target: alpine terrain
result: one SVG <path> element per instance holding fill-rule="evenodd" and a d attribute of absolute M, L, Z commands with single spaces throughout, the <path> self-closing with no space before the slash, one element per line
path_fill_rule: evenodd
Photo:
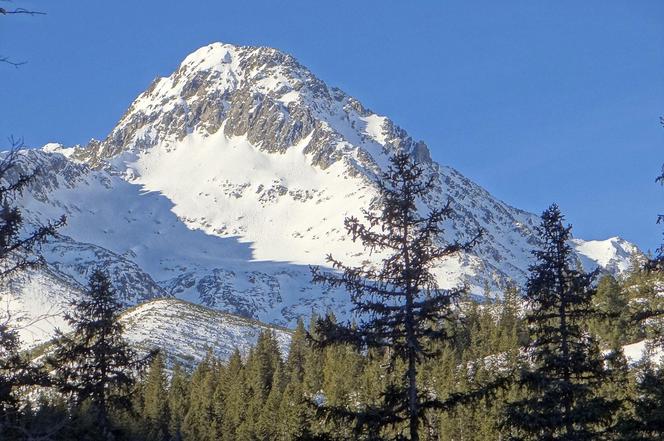
<path fill-rule="evenodd" d="M 480 244 L 471 252 L 448 261 L 435 270 L 441 288 L 465 284 L 477 296 L 502 287 L 511 280 L 523 283 L 537 240 L 533 230 L 540 218 L 504 203 L 454 169 L 434 162 L 425 143 L 415 140 L 386 116 L 378 115 L 341 90 L 326 85 L 291 56 L 274 49 L 214 43 L 189 54 L 171 76 L 157 79 L 135 100 L 105 140 L 92 140 L 88 145 L 70 147 L 54 144 L 21 152 L 20 169 L 43 172 L 17 202 L 23 208 L 28 227 L 66 214 L 68 224 L 40 250 L 48 265 L 13 277 L 3 295 L 6 310 L 22 321 L 21 337 L 30 346 L 51 337 L 54 326 L 62 326 L 61 310 L 66 300 L 79 294 L 93 268 L 106 268 L 123 302 L 129 307 L 162 297 L 128 312 L 128 333 L 148 345 L 187 340 L 170 346 L 205 351 L 204 335 L 223 342 L 219 354 L 257 334 L 230 329 L 238 318 L 215 316 L 217 310 L 276 325 L 292 326 L 297 318 L 330 309 L 342 317 L 350 310 L 346 293 L 312 286 L 309 265 L 324 265 L 327 253 L 351 263 L 381 258 L 367 253 L 344 234 L 343 219 L 377 202 L 373 180 L 394 151 L 407 151 L 435 177 L 437 192 L 421 205 L 423 211 L 449 202 L 455 213 L 446 228 L 448 239 L 472 237 L 480 228 L 485 232 Z M 639 249 L 616 236 L 603 241 L 572 240 L 584 269 L 600 268 L 617 275 L 626 270 Z M 241 321 L 244 325 L 259 327 L 254 321 Z"/>

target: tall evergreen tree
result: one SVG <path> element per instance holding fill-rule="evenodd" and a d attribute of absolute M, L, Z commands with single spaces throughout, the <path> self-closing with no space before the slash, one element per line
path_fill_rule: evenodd
<path fill-rule="evenodd" d="M 266 400 L 273 386 L 276 374 L 278 370 L 282 370 L 282 362 L 277 341 L 272 331 L 267 330 L 261 332 L 258 338 L 256 345 L 252 350 L 248 358 L 246 367 L 250 386 L 252 394 L 262 403 Z"/>
<path fill-rule="evenodd" d="M 306 354 L 304 362 L 303 387 L 305 395 L 313 397 L 319 394 L 322 390 L 323 383 L 321 373 L 323 369 L 324 361 L 324 357 L 323 350 L 318 346 L 310 346 Z M 317 331 L 316 324 L 320 320 L 316 314 L 312 314 L 309 329 L 307 334 L 309 338 L 316 341 L 320 341 L 320 336 Z"/>
<path fill-rule="evenodd" d="M 526 397 L 510 404 L 506 411 L 506 425 L 510 430 L 512 439 L 535 440 L 560 440 L 577 441 L 602 439 L 603 430 L 610 422 L 611 413 L 617 409 L 617 403 L 599 394 L 599 387 L 608 375 L 596 343 L 584 326 L 594 315 L 592 300 L 595 290 L 592 285 L 595 273 L 587 274 L 578 269 L 569 241 L 571 237 L 571 227 L 563 225 L 564 219 L 558 207 L 554 204 L 542 214 L 542 223 L 537 229 L 541 242 L 541 247 L 533 252 L 537 262 L 530 267 L 530 275 L 527 284 L 526 299 L 531 309 L 527 316 L 532 339 L 528 349 L 531 360 L 523 372 L 520 381 L 527 391 Z"/>
<path fill-rule="evenodd" d="M 289 381 L 301 383 L 304 379 L 304 372 L 308 347 L 306 336 L 307 335 L 303 320 L 299 318 L 295 331 L 292 335 L 286 362 L 286 376 Z"/>
<path fill-rule="evenodd" d="M 307 402 L 305 398 L 302 383 L 297 381 L 291 380 L 285 387 L 279 409 L 279 421 L 278 421 L 280 437 L 281 440 L 302 440 L 311 438 L 311 433 L 310 426 L 313 419 Z"/>
<path fill-rule="evenodd" d="M 649 344 L 637 371 L 637 379 L 634 406 L 634 419 L 631 424 L 627 424 L 622 432 L 623 439 L 628 440 L 641 441 L 659 439 L 664 439 L 664 367 L 653 364 L 654 346 Z"/>
<path fill-rule="evenodd" d="M 414 441 L 420 439 L 420 424 L 427 409 L 442 406 L 441 402 L 418 386 L 418 365 L 435 354 L 428 349 L 428 342 L 450 338 L 444 323 L 454 319 L 454 304 L 462 293 L 461 289 L 443 290 L 439 288 L 431 271 L 434 264 L 461 251 L 470 249 L 480 235 L 467 242 L 443 243 L 441 224 L 453 214 L 449 202 L 445 207 L 432 209 L 425 217 L 421 215 L 417 205 L 425 204 L 430 193 L 435 190 L 436 175 L 405 153 L 398 153 L 391 158 L 389 167 L 376 182 L 379 191 L 380 209 L 364 211 L 365 224 L 353 216 L 345 219 L 345 229 L 354 241 L 360 241 L 369 253 L 378 253 L 383 259 L 378 267 L 368 264 L 350 266 L 328 255 L 328 261 L 337 272 L 327 272 L 312 267 L 313 282 L 334 287 L 344 287 L 350 294 L 358 321 L 357 327 L 335 323 L 329 319 L 318 320 L 321 344 L 351 343 L 362 348 L 388 348 L 394 361 L 402 361 L 406 367 L 402 381 L 387 390 L 380 406 L 356 413 L 354 417 L 358 426 L 370 425 L 382 427 L 399 425 L 405 421 L 409 438 Z"/>
<path fill-rule="evenodd" d="M 630 319 L 630 315 L 629 300 L 616 279 L 610 275 L 605 275 L 599 281 L 595 298 L 596 309 L 601 314 L 590 322 L 592 331 L 601 339 L 604 344 L 610 348 L 616 348 L 627 343 L 633 331 L 632 330 L 633 324 Z"/>
<path fill-rule="evenodd" d="M 601 394 L 620 405 L 611 414 L 611 419 L 608 431 L 607 439 L 625 441 L 631 438 L 632 434 L 625 438 L 626 432 L 631 432 L 635 426 L 634 409 L 634 398 L 636 395 L 634 369 L 630 367 L 627 359 L 624 354 L 622 347 L 618 346 L 611 349 L 608 352 L 605 363 L 609 376 L 608 380 L 601 385 Z"/>
<path fill-rule="evenodd" d="M 247 385 L 247 377 L 246 370 L 241 358 L 239 351 L 236 349 L 231 357 L 227 368 L 225 381 L 223 381 L 225 402 L 223 408 L 223 416 L 224 414 L 222 439 L 225 441 L 233 441 L 241 439 L 240 433 L 242 424 L 247 420 L 247 406 L 248 402 L 251 398 L 249 389 Z M 241 431 L 247 431 L 245 426 Z"/>
<path fill-rule="evenodd" d="M 182 433 L 185 440 L 207 441 L 212 439 L 211 434 L 213 426 L 214 413 L 213 404 L 213 398 L 216 388 L 220 366 L 218 361 L 213 354 L 211 350 L 209 350 L 204 360 L 198 365 L 191 378 L 189 395 L 190 403 L 189 408 L 182 425 Z"/>
<path fill-rule="evenodd" d="M 267 396 L 262 402 L 260 409 L 260 415 L 255 425 L 255 439 L 259 441 L 273 441 L 281 438 L 280 425 L 276 420 L 280 420 L 283 416 L 279 414 L 280 408 L 280 404 L 283 399 L 283 391 L 284 379 L 281 365 L 278 365 L 273 375 L 272 385 Z"/>
<path fill-rule="evenodd" d="M 183 369 L 179 364 L 175 364 L 171 378 L 168 393 L 169 423 L 169 431 L 170 439 L 174 441 L 183 441 L 182 431 L 182 427 L 184 420 L 189 408 L 189 380 Z"/>
<path fill-rule="evenodd" d="M 146 434 L 146 441 L 167 441 L 169 438 L 169 415 L 167 383 L 164 358 L 162 354 L 158 353 L 153 359 L 150 365 L 143 387 L 142 396 L 143 400 L 142 413 L 144 424 L 144 430 Z"/>
<path fill-rule="evenodd" d="M 61 392 L 68 396 L 72 396 L 79 405 L 85 402 L 90 408 L 101 436 L 106 439 L 113 439 L 109 418 L 110 412 L 115 409 L 127 409 L 131 407 L 130 393 L 136 381 L 135 372 L 145 364 L 128 345 L 122 335 L 122 326 L 118 320 L 121 305 L 116 298 L 108 276 L 100 270 L 95 270 L 91 275 L 88 287 L 82 298 L 72 301 L 71 310 L 65 316 L 65 320 L 73 329 L 72 333 L 66 334 L 58 330 L 56 340 L 54 353 L 49 361 L 55 368 L 55 381 Z"/>
<path fill-rule="evenodd" d="M 0 325 L 0 370 L 0 438 L 7 437 L 14 431 L 19 416 L 19 398 L 17 392 L 22 386 L 39 385 L 48 385 L 48 378 L 41 370 L 34 366 L 26 356 L 21 353 L 20 343 L 17 331 L 8 324 L 4 323 Z"/>

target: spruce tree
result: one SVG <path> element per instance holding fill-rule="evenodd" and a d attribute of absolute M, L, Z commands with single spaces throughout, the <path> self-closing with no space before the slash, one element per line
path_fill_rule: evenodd
<path fill-rule="evenodd" d="M 235 406 L 238 404 L 234 401 L 233 390 L 241 380 L 243 365 L 239 350 L 236 348 L 223 369 L 223 373 L 220 377 L 213 397 L 213 407 L 214 423 L 213 427 L 218 440 L 232 440 L 234 436 L 234 432 L 237 426 L 233 420 L 232 414 L 236 412 Z"/>
<path fill-rule="evenodd" d="M 635 427 L 634 410 L 634 398 L 636 395 L 636 385 L 634 373 L 634 369 L 630 366 L 627 359 L 624 354 L 622 347 L 618 346 L 609 350 L 605 362 L 609 377 L 601 386 L 601 394 L 609 399 L 617 401 L 620 405 L 611 415 L 611 419 L 607 439 L 624 441 L 631 439 L 632 435 L 625 437 L 626 431 L 631 433 Z"/>
<path fill-rule="evenodd" d="M 629 300 L 616 279 L 610 275 L 605 275 L 599 281 L 595 298 L 596 308 L 600 314 L 597 318 L 591 321 L 591 330 L 610 348 L 616 348 L 627 343 L 632 332 L 633 323 L 631 323 L 630 316 Z"/>
<path fill-rule="evenodd" d="M 239 351 L 235 350 L 229 362 L 226 372 L 226 380 L 221 384 L 224 384 L 225 391 L 224 415 L 222 439 L 225 441 L 234 441 L 243 438 L 239 434 L 243 422 L 247 421 L 247 405 L 250 398 L 250 392 L 247 383 L 247 376 L 245 367 L 241 359 Z M 246 426 L 241 430 L 246 433 Z"/>
<path fill-rule="evenodd" d="M 654 347 L 649 343 L 637 371 L 637 380 L 634 404 L 634 419 L 630 424 L 626 424 L 622 431 L 623 439 L 628 440 L 640 441 L 660 439 L 664 439 L 664 368 L 653 363 Z"/>
<path fill-rule="evenodd" d="M 330 255 L 327 259 L 336 272 L 326 272 L 317 267 L 312 268 L 313 282 L 333 287 L 343 287 L 349 292 L 358 322 L 356 327 L 323 319 L 318 321 L 321 345 L 350 343 L 362 348 L 389 348 L 393 363 L 399 361 L 405 364 L 403 379 L 385 391 L 382 405 L 352 414 L 358 427 L 369 426 L 380 427 L 405 425 L 410 440 L 420 440 L 420 428 L 425 410 L 446 405 L 418 386 L 418 366 L 436 353 L 427 349 L 430 341 L 450 339 L 445 323 L 454 319 L 454 306 L 463 289 L 441 290 L 431 269 L 437 262 L 471 248 L 480 235 L 467 242 L 443 243 L 442 223 L 452 215 L 450 204 L 440 208 L 433 208 L 424 217 L 418 209 L 435 190 L 436 174 L 406 153 L 397 153 L 390 160 L 390 165 L 376 182 L 379 193 L 379 208 L 366 210 L 364 223 L 354 216 L 345 219 L 345 229 L 354 241 L 359 241 L 369 254 L 378 254 L 383 260 L 376 266 L 368 263 L 355 266 L 345 264 Z"/>
<path fill-rule="evenodd" d="M 299 440 L 311 438 L 310 425 L 314 416 L 306 398 L 304 385 L 307 372 L 307 364 L 312 348 L 307 339 L 307 332 L 303 320 L 300 319 L 292 336 L 287 359 L 285 365 L 285 383 L 279 410 L 279 440 Z"/>
<path fill-rule="evenodd" d="M 608 376 L 603 359 L 593 338 L 585 328 L 586 323 L 594 316 L 593 297 L 595 290 L 592 283 L 596 273 L 587 274 L 578 269 L 574 254 L 569 243 L 572 227 L 563 225 L 564 219 L 558 207 L 554 204 L 543 213 L 542 222 L 538 229 L 541 245 L 534 253 L 537 262 L 530 267 L 530 274 L 527 284 L 526 299 L 530 308 L 527 319 L 530 327 L 531 341 L 527 351 L 530 359 L 520 378 L 520 383 L 526 391 L 526 397 L 510 404 L 506 410 L 505 426 L 509 429 L 512 440 L 558 440 L 577 441 L 601 439 L 613 413 L 618 407 L 618 403 L 599 394 L 599 388 Z"/>
<path fill-rule="evenodd" d="M 306 399 L 304 395 L 303 386 L 301 382 L 291 380 L 286 386 L 283 393 L 278 414 L 279 418 L 278 422 L 281 441 L 310 439 L 312 435 L 311 434 L 310 424 L 312 423 L 312 416 Z"/>
<path fill-rule="evenodd" d="M 162 354 L 158 353 L 153 359 L 150 365 L 143 387 L 143 399 L 142 414 L 145 427 L 146 441 L 167 441 L 169 438 L 169 415 L 167 383 L 164 358 Z"/>
<path fill-rule="evenodd" d="M 362 409 L 360 401 L 362 373 L 362 357 L 352 345 L 334 345 L 325 348 L 324 365 L 322 373 L 323 382 L 322 387 L 325 405 L 333 408 L 342 409 L 347 412 L 357 412 Z M 333 435 L 337 438 L 346 439 L 358 436 L 358 433 L 353 434 L 353 428 L 348 425 L 346 421 L 331 418 L 323 427 L 326 433 Z"/>
<path fill-rule="evenodd" d="M 217 383 L 219 370 L 219 363 L 210 349 L 205 358 L 197 367 L 192 376 L 190 384 L 189 401 L 189 408 L 184 420 L 182 428 L 182 433 L 185 440 L 191 440 L 204 441 L 211 440 L 211 433 L 213 426 L 213 419 L 214 415 L 213 404 L 213 398 Z"/>
<path fill-rule="evenodd" d="M 315 397 L 322 392 L 322 387 L 323 383 L 321 374 L 323 370 L 324 360 L 324 356 L 322 348 L 316 345 L 310 345 L 305 357 L 304 365 L 303 384 L 304 394 L 310 397 Z M 319 319 L 316 314 L 312 314 L 308 334 L 308 338 L 315 341 L 320 341 L 320 337 L 316 328 L 316 324 Z"/>
<path fill-rule="evenodd" d="M 277 341 L 272 331 L 267 330 L 261 332 L 256 343 L 249 356 L 246 365 L 251 392 L 260 402 L 264 402 L 267 398 L 273 386 L 277 371 L 282 369 L 282 362 Z"/>
<path fill-rule="evenodd" d="M 303 320 L 299 318 L 295 331 L 292 336 L 290 341 L 289 350 L 286 362 L 286 377 L 289 382 L 294 381 L 300 383 L 304 381 L 304 372 L 308 347 L 308 343 L 306 337 L 307 335 Z"/>
<path fill-rule="evenodd" d="M 260 409 L 260 415 L 256 423 L 255 439 L 261 441 L 273 441 L 281 438 L 279 421 L 283 416 L 279 414 L 280 408 L 280 404 L 283 399 L 283 389 L 284 379 L 282 371 L 283 368 L 279 365 L 274 373 L 271 388 Z"/>
<path fill-rule="evenodd" d="M 55 368 L 55 381 L 61 392 L 67 396 L 72 396 L 79 405 L 84 403 L 89 406 L 99 432 L 104 439 L 113 439 L 109 418 L 110 412 L 115 409 L 131 409 L 130 393 L 136 381 L 135 373 L 143 367 L 144 359 L 139 358 L 124 339 L 122 333 L 122 326 L 118 320 L 121 305 L 116 297 L 108 276 L 100 270 L 95 270 L 90 277 L 88 288 L 83 297 L 71 302 L 71 311 L 65 314 L 65 320 L 74 330 L 67 334 L 57 330 L 54 352 L 49 361 Z"/>
<path fill-rule="evenodd" d="M 246 409 L 246 414 L 238 429 L 238 439 L 264 439 L 274 434 L 275 425 L 269 423 L 273 416 L 262 417 L 270 400 L 269 406 L 273 411 L 277 411 L 283 380 L 283 366 L 277 341 L 272 331 L 266 330 L 260 333 L 256 344 L 250 351 L 245 367 L 248 399 L 245 403 Z"/>
<path fill-rule="evenodd" d="M 183 441 L 182 430 L 182 425 L 189 408 L 189 390 L 190 386 L 188 377 L 183 369 L 179 364 L 175 364 L 173 370 L 168 391 L 169 427 L 169 431 L 170 439 L 174 441 Z"/>
<path fill-rule="evenodd" d="M 17 331 L 4 322 L 0 327 L 0 372 L 0 437 L 8 437 L 10 432 L 14 430 L 19 418 L 19 400 L 18 391 L 22 386 L 39 385 L 48 385 L 48 380 L 45 374 L 31 363 L 29 359 L 21 352 L 20 343 Z"/>

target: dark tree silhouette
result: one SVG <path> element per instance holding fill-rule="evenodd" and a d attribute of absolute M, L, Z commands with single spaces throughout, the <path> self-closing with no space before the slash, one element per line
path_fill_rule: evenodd
<path fill-rule="evenodd" d="M 448 290 L 440 289 L 432 272 L 434 265 L 441 260 L 471 249 L 480 237 L 480 232 L 470 241 L 444 244 L 441 223 L 450 217 L 452 210 L 449 203 L 422 216 L 418 207 L 434 189 L 436 176 L 406 153 L 398 153 L 391 158 L 390 165 L 377 182 L 380 200 L 380 209 L 364 211 L 365 224 L 353 216 L 345 219 L 345 229 L 354 241 L 361 241 L 368 253 L 378 253 L 383 258 L 379 265 L 364 264 L 356 267 L 347 265 L 329 255 L 327 260 L 337 272 L 326 272 L 317 267 L 312 268 L 313 282 L 333 287 L 342 287 L 349 291 L 358 322 L 356 326 L 337 323 L 329 317 L 317 321 L 318 342 L 323 345 L 350 343 L 362 348 L 379 348 L 388 350 L 393 362 L 400 359 L 406 366 L 403 380 L 385 391 L 382 405 L 357 413 L 340 410 L 336 413 L 354 419 L 357 429 L 369 427 L 373 437 L 384 427 L 407 424 L 409 440 L 418 440 L 421 422 L 427 410 L 446 406 L 418 386 L 418 368 L 421 362 L 435 355 L 431 342 L 448 340 L 452 337 L 446 324 L 456 320 L 455 304 L 464 292 L 463 288 Z"/>
<path fill-rule="evenodd" d="M 0 438 L 15 435 L 19 432 L 20 404 L 16 393 L 22 386 L 48 385 L 48 379 L 41 369 L 34 366 L 21 352 L 20 342 L 16 330 L 6 323 L 1 323 L 0 328 Z"/>
<path fill-rule="evenodd" d="M 145 366 L 147 359 L 138 357 L 122 336 L 122 326 L 118 320 L 118 315 L 122 307 L 115 295 L 107 275 L 100 270 L 95 270 L 91 275 L 87 292 L 82 298 L 71 302 L 71 312 L 65 315 L 65 320 L 73 327 L 73 333 L 67 334 L 57 331 L 56 347 L 49 361 L 56 371 L 55 383 L 63 394 L 73 397 L 79 405 L 87 401 L 90 404 L 101 434 L 107 439 L 113 439 L 109 421 L 109 412 L 113 409 L 131 409 L 130 392 L 136 380 L 135 373 Z"/>
<path fill-rule="evenodd" d="M 571 226 L 563 226 L 564 218 L 555 203 L 543 213 L 541 225 L 537 228 L 541 241 L 541 247 L 533 252 L 537 262 L 530 267 L 530 276 L 527 283 L 526 300 L 530 309 L 527 318 L 530 327 L 531 339 L 527 352 L 530 359 L 526 364 L 519 381 L 525 392 L 525 398 L 509 404 L 506 413 L 505 426 L 511 433 L 511 440 L 556 440 L 577 441 L 601 439 L 602 433 L 620 403 L 601 396 L 598 391 L 602 383 L 608 380 L 609 375 L 596 342 L 587 329 L 587 324 L 596 314 L 592 301 L 595 291 L 592 283 L 598 272 L 588 274 L 578 269 L 575 255 L 569 243 L 571 236 Z"/>

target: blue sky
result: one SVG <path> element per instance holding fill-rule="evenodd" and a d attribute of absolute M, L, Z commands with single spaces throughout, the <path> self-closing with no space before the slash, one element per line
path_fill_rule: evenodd
<path fill-rule="evenodd" d="M 437 161 L 453 166 L 508 203 L 538 213 L 554 200 L 562 207 L 579 238 L 596 239 L 619 235 L 649 250 L 661 243 L 661 227 L 654 224 L 657 212 L 664 212 L 664 190 L 653 182 L 664 160 L 664 130 L 657 121 L 664 112 L 664 1 L 623 0 L 425 1 L 218 1 L 163 2 L 154 0 L 102 2 L 62 0 L 56 2 L 14 0 L 14 5 L 47 11 L 45 16 L 0 17 L 0 55 L 29 62 L 17 70 L 0 64 L 0 142 L 10 135 L 25 137 L 26 144 L 36 146 L 52 141 L 70 145 L 105 136 L 134 98 L 157 76 L 169 74 L 190 51 L 214 41 L 275 47 L 290 53 L 329 84 L 340 87 L 378 113 L 386 114 L 416 138 L 425 140 Z"/>

